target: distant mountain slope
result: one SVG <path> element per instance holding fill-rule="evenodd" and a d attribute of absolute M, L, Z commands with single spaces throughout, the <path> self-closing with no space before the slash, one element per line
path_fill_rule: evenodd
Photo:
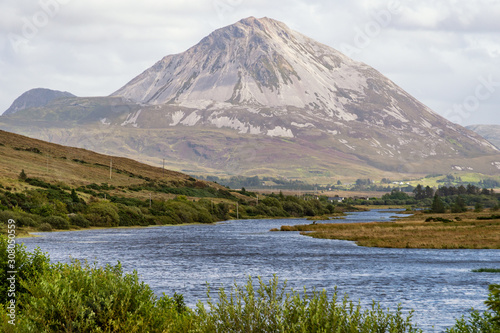
<path fill-rule="evenodd" d="M 471 126 L 466 126 L 466 128 L 477 133 L 487 140 L 493 144 L 499 149 L 500 149 L 500 125 L 469 125 Z"/>
<path fill-rule="evenodd" d="M 497 148 L 477 134 L 447 120 L 435 113 L 370 66 L 353 60 L 333 49 L 292 30 L 282 23 L 268 18 L 258 19 L 251 17 L 217 30 L 183 53 L 168 55 L 108 97 L 58 99 L 42 107 L 27 109 L 0 118 L 0 127 L 50 141 L 81 146 L 112 154 L 117 154 L 155 163 L 166 162 L 169 167 L 191 173 L 230 175 L 267 175 L 327 181 L 337 177 L 377 177 L 396 172 L 415 173 L 451 172 L 455 170 L 472 171 L 492 174 L 500 170 L 500 154 Z"/>
<path fill-rule="evenodd" d="M 30 108 L 42 107 L 46 105 L 53 100 L 61 98 L 76 97 L 76 96 L 68 92 L 64 92 L 60 91 L 47 89 L 43 88 L 36 88 L 28 91 L 24 93 L 16 99 L 10 107 L 2 115 L 7 115 L 12 114 L 18 111 Z"/>

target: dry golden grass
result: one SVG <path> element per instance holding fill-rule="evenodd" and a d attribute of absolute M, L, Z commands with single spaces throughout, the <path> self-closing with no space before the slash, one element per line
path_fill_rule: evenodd
<path fill-rule="evenodd" d="M 476 213 L 472 212 L 457 214 L 425 214 L 419 213 L 407 218 L 402 218 L 395 222 L 384 222 L 341 224 L 325 224 L 290 226 L 282 226 L 280 231 L 300 231 L 305 235 L 317 238 L 336 239 L 354 241 L 360 246 L 394 248 L 421 248 L 444 249 L 500 249 L 500 220 L 477 220 L 477 216 L 490 216 L 491 212 Z M 454 222 L 425 222 L 425 218 L 433 216 L 451 220 Z M 456 217 L 460 218 L 458 222 Z"/>
<path fill-rule="evenodd" d="M 175 187 L 181 187 L 189 180 L 189 176 L 181 173 L 156 167 L 126 158 L 105 155 L 82 149 L 64 146 L 30 138 L 0 130 L 0 183 L 16 190 L 25 190 L 28 185 L 24 183 L 20 184 L 17 180 L 19 174 L 23 168 L 28 177 L 41 179 L 51 183 L 61 182 L 74 187 L 94 183 L 98 184 L 107 183 L 116 187 L 121 186 L 127 186 L 144 183 L 145 179 L 160 180 Z M 202 181 L 207 186 L 222 188 L 222 186 L 212 183 Z M 110 180 L 110 164 L 112 160 L 112 175 Z M 33 152 L 36 148 L 40 153 Z M 126 193 L 119 194 L 126 197 Z M 136 197 L 138 195 L 132 194 L 130 196 Z"/>

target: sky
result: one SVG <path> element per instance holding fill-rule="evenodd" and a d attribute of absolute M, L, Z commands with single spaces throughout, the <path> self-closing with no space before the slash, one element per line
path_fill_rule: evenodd
<path fill-rule="evenodd" d="M 0 113 L 6 110 L 17 97 L 27 90 L 40 87 L 71 92 L 78 96 L 104 96 L 112 93 L 166 55 L 183 52 L 214 30 L 234 23 L 249 16 L 272 18 L 283 22 L 291 28 L 373 67 L 439 114 L 460 125 L 485 124 L 500 124 L 500 1 L 496 0 L 276 0 L 162 0 L 3 0 L 0 4 Z"/>

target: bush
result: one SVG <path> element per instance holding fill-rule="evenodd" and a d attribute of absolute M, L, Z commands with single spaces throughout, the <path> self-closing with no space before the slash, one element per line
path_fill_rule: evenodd
<path fill-rule="evenodd" d="M 13 244 L 6 236 L 0 236 L 0 304 L 5 304 L 8 300 L 8 293 L 7 291 L 10 284 L 10 280 L 7 280 L 8 274 L 7 272 L 12 270 L 8 261 L 9 249 L 15 248 L 15 270 L 17 271 L 16 278 L 16 300 L 19 295 L 26 292 L 24 285 L 20 285 L 22 281 L 35 281 L 39 274 L 43 273 L 49 266 L 49 257 L 36 248 L 32 253 L 26 251 L 25 246 L 20 244 Z M 3 315 L 3 309 L 0 309 L 0 310 Z"/>
<path fill-rule="evenodd" d="M 44 232 L 48 232 L 52 231 L 52 226 L 48 223 L 42 223 L 38 228 L 39 231 Z"/>
<path fill-rule="evenodd" d="M 63 218 L 59 216 L 50 216 L 42 219 L 42 223 L 46 223 L 50 224 L 53 228 L 58 229 L 62 229 L 66 230 L 69 229 L 70 225 L 68 220 Z"/>
<path fill-rule="evenodd" d="M 0 221 L 9 221 L 7 220 L 12 219 L 17 222 L 16 223 L 17 228 L 18 227 L 37 227 L 39 224 L 39 217 L 36 216 L 31 214 L 17 211 L 0 211 Z"/>
<path fill-rule="evenodd" d="M 27 280 L 22 283 L 31 292 L 20 297 L 24 307 L 23 312 L 18 314 L 17 330 L 21 332 L 163 332 L 169 331 L 182 332 L 189 330 L 192 320 L 191 312 L 185 307 L 182 296 L 157 298 L 149 286 L 139 281 L 137 273 L 124 274 L 121 265 L 100 267 L 83 264 L 74 260 L 71 264 L 57 264 L 44 271 L 36 281 Z"/>
<path fill-rule="evenodd" d="M 119 225 L 121 226 L 144 225 L 145 223 L 144 216 L 142 212 L 138 207 L 128 206 L 122 204 L 118 204 Z"/>
<path fill-rule="evenodd" d="M 386 313 L 374 302 L 370 310 L 363 311 L 360 305 L 355 305 L 345 297 L 339 301 L 336 291 L 329 300 L 326 291 L 309 293 L 305 291 L 303 296 L 296 291 L 287 292 L 285 283 L 281 288 L 275 276 L 267 285 L 259 278 L 258 290 L 254 290 L 253 281 L 249 278 L 247 285 L 242 287 L 236 285 L 229 295 L 221 288 L 218 302 L 213 302 L 208 292 L 208 311 L 200 301 L 197 306 L 198 331 L 203 332 L 396 332 L 400 333 L 409 332 L 422 332 L 411 324 L 411 314 L 405 319 L 399 306 L 395 313 Z"/>
<path fill-rule="evenodd" d="M 103 226 L 107 227 L 118 226 L 120 221 L 120 217 L 118 213 L 118 207 L 114 204 L 107 201 L 96 201 L 98 202 L 93 202 L 87 206 L 86 214 L 85 216 L 89 221 L 91 226 Z"/>
<path fill-rule="evenodd" d="M 488 299 L 485 303 L 487 306 L 488 310 L 483 313 L 473 310 L 469 316 L 469 317 L 462 316 L 462 318 L 458 319 L 453 327 L 446 330 L 447 333 L 495 333 L 500 332 L 500 284 L 489 285 L 489 294 Z"/>
<path fill-rule="evenodd" d="M 90 223 L 83 215 L 79 214 L 73 214 L 71 215 L 70 216 L 70 223 L 73 225 L 78 226 L 83 228 L 87 228 L 90 227 Z"/>
<path fill-rule="evenodd" d="M 36 227 L 40 224 L 39 223 L 29 216 L 22 216 L 18 218 L 17 222 L 17 226 L 22 227 Z"/>

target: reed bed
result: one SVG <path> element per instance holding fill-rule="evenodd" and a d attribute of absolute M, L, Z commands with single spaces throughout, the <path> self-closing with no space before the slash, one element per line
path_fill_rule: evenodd
<path fill-rule="evenodd" d="M 442 249 L 500 249 L 500 219 L 478 220 L 479 216 L 488 216 L 488 213 L 479 213 L 467 212 L 460 214 L 437 214 L 444 220 L 449 220 L 450 222 L 433 221 L 428 223 L 424 221 L 437 215 L 419 213 L 407 218 L 402 218 L 395 222 L 383 222 L 336 224 L 325 223 L 291 226 L 282 226 L 280 231 L 299 231 L 304 235 L 317 238 L 345 240 L 352 241 L 361 246 L 392 248 L 419 248 Z"/>

